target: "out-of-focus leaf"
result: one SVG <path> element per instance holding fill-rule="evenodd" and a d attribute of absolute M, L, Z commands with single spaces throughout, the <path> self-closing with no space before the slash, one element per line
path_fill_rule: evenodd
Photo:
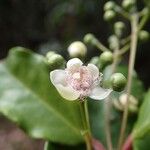
<path fill-rule="evenodd" d="M 46 143 L 45 141 L 44 150 L 86 150 L 86 148 L 84 144 L 74 146 L 62 145 L 61 145 L 57 143 L 52 143 L 47 141 Z"/>
<path fill-rule="evenodd" d="M 150 0 L 144 0 L 144 1 L 146 5 L 146 6 L 150 8 Z"/>
<path fill-rule="evenodd" d="M 146 147 L 149 148 L 150 146 L 150 118 L 149 114 L 150 110 L 150 90 L 149 90 L 145 97 L 144 101 L 140 109 L 138 119 L 133 130 L 134 144 L 134 146 L 135 150 L 141 150 L 141 146 L 142 147 L 143 147 L 142 149 L 144 150 L 148 150 L 148 149 L 144 149 L 144 147 L 146 148 Z"/>
<path fill-rule="evenodd" d="M 150 148 L 150 133 L 149 133 L 144 136 L 145 137 L 135 139 L 133 143 L 133 149 L 136 150 L 149 150 Z"/>
<path fill-rule="evenodd" d="M 4 62 L 0 64 L 0 111 L 6 116 L 10 119 L 15 122 L 27 132 L 31 136 L 37 138 L 41 138 L 56 142 L 68 144 L 76 144 L 83 141 L 83 139 L 81 135 L 82 125 L 79 108 L 77 102 L 70 102 L 65 100 L 61 97 L 53 86 L 50 82 L 49 75 L 49 68 L 46 64 L 43 56 L 33 53 L 26 49 L 19 47 L 10 50 L 8 58 Z"/>

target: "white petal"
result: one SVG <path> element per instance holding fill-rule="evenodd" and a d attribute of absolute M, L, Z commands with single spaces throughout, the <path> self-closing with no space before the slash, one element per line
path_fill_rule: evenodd
<path fill-rule="evenodd" d="M 87 69 L 88 67 L 88 69 L 91 73 L 93 77 L 94 80 L 98 78 L 99 76 L 99 71 L 98 67 L 93 64 L 88 64 Z"/>
<path fill-rule="evenodd" d="M 67 69 L 71 69 L 72 67 L 75 68 L 73 67 L 78 68 L 81 66 L 82 66 L 83 63 L 80 59 L 76 58 L 72 58 L 74 59 L 70 59 L 67 63 Z"/>
<path fill-rule="evenodd" d="M 66 82 L 66 72 L 63 70 L 53 70 L 55 71 L 51 71 L 50 74 L 50 79 L 53 85 L 55 86 L 56 84 L 60 84 L 64 85 L 68 84 Z"/>
<path fill-rule="evenodd" d="M 104 89 L 98 86 L 94 88 L 91 93 L 89 97 L 96 100 L 100 100 L 105 99 L 108 95 L 109 97 L 109 94 L 113 91 L 110 89 Z"/>
<path fill-rule="evenodd" d="M 68 86 L 64 86 L 60 84 L 58 84 L 57 83 L 56 88 L 61 96 L 65 99 L 72 101 L 78 99 L 80 95 L 77 91 L 73 90 L 72 88 Z"/>
<path fill-rule="evenodd" d="M 77 100 L 75 99 L 79 98 L 80 94 L 76 91 L 67 85 L 66 78 L 66 72 L 63 70 L 55 70 L 51 72 L 50 73 L 50 78 L 52 83 L 56 88 L 60 95 L 64 98 L 68 100 Z"/>

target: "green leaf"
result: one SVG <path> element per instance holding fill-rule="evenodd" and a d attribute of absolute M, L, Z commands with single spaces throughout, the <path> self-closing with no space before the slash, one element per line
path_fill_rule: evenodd
<path fill-rule="evenodd" d="M 146 95 L 143 103 L 140 109 L 138 119 L 133 130 L 134 142 L 134 146 L 136 150 L 141 150 L 140 147 L 147 147 L 145 146 L 149 145 L 148 149 L 150 146 L 150 141 L 149 143 L 150 137 L 150 118 L 149 114 L 150 108 L 150 90 L 149 90 Z M 144 148 L 143 150 L 145 150 Z"/>
<path fill-rule="evenodd" d="M 76 145 L 72 146 L 68 145 L 70 146 L 66 145 L 61 145 L 57 143 L 52 143 L 48 141 L 46 143 L 45 141 L 44 150 L 86 150 L 86 148 L 85 144 Z"/>
<path fill-rule="evenodd" d="M 146 134 L 144 137 L 140 138 L 134 139 L 133 146 L 134 150 L 149 150 L 150 146 L 150 133 Z"/>
<path fill-rule="evenodd" d="M 81 118 L 79 108 L 77 103 L 64 100 L 58 93 L 50 82 L 49 77 L 49 71 L 48 67 L 45 62 L 45 58 L 43 56 L 33 53 L 29 50 L 19 47 L 17 47 L 10 50 L 8 58 L 4 62 L 0 64 L 0 111 L 6 116 L 10 119 L 15 122 L 27 132 L 31 136 L 37 138 L 41 138 L 49 140 L 54 142 L 58 142 L 68 144 L 74 144 L 84 141 L 81 135 L 82 125 Z"/>

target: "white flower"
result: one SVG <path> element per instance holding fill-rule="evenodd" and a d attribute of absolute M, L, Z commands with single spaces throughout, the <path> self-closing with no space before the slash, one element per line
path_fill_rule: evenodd
<path fill-rule="evenodd" d="M 68 100 L 72 100 L 81 99 L 88 96 L 91 98 L 96 100 L 100 100 L 104 99 L 110 94 L 112 90 L 108 89 L 104 89 L 99 85 L 101 78 L 99 71 L 99 70 L 96 66 L 92 64 L 88 64 L 87 66 L 83 66 L 83 64 L 81 60 L 77 58 L 73 58 L 67 62 L 67 68 L 64 70 L 55 70 L 51 72 L 50 73 L 50 78 L 52 83 L 56 88 L 62 97 Z"/>

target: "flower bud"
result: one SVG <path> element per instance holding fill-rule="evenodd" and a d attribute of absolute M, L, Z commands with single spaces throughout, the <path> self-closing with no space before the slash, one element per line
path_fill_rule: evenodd
<path fill-rule="evenodd" d="M 112 21 L 116 16 L 116 15 L 115 11 L 111 10 L 107 10 L 104 14 L 104 20 L 108 21 Z"/>
<path fill-rule="evenodd" d="M 108 40 L 109 44 L 109 48 L 113 50 L 117 49 L 118 47 L 119 42 L 118 39 L 116 35 L 111 35 Z"/>
<path fill-rule="evenodd" d="M 124 29 L 125 29 L 125 24 L 123 22 L 119 21 L 114 24 L 114 28 L 115 34 L 119 37 L 121 37 L 122 34 Z"/>
<path fill-rule="evenodd" d="M 87 48 L 86 47 L 83 43 L 79 41 L 74 41 L 76 42 L 71 43 L 68 48 L 68 50 L 70 57 L 80 57 L 78 58 L 83 57 L 85 56 L 87 52 Z"/>
<path fill-rule="evenodd" d="M 61 68 L 59 67 L 63 66 L 64 62 L 65 62 L 64 58 L 60 55 L 55 53 L 56 52 L 51 51 L 47 53 L 46 56 L 47 62 L 50 67 L 51 70 L 58 68 Z"/>
<path fill-rule="evenodd" d="M 104 11 L 110 10 L 114 9 L 115 5 L 116 5 L 114 1 L 109 1 L 105 3 L 104 7 Z"/>
<path fill-rule="evenodd" d="M 144 30 L 141 30 L 138 35 L 140 41 L 144 42 L 149 40 L 149 36 L 150 37 L 148 32 Z"/>
<path fill-rule="evenodd" d="M 111 87 L 112 87 L 114 91 L 120 92 L 124 90 L 126 83 L 126 79 L 124 75 L 120 73 L 115 73 L 111 76 L 110 81 Z"/>
<path fill-rule="evenodd" d="M 89 44 L 93 44 L 94 39 L 95 41 L 95 36 L 93 34 L 89 33 L 85 35 L 83 40 L 84 40 L 85 43 Z"/>
<path fill-rule="evenodd" d="M 123 93 L 123 95 L 122 93 L 118 100 L 117 99 L 113 101 L 113 103 L 116 109 L 121 110 L 119 111 L 124 111 L 125 108 L 127 104 L 127 94 Z M 129 96 L 128 108 L 129 112 L 134 113 L 136 113 L 138 110 L 138 100 L 132 95 Z"/>
<path fill-rule="evenodd" d="M 106 51 L 101 54 L 99 59 L 100 63 L 100 64 L 102 68 L 108 66 L 106 65 L 110 65 L 113 61 L 113 56 L 112 52 L 108 51 Z"/>
<path fill-rule="evenodd" d="M 129 9 L 133 8 L 134 4 L 135 6 L 136 0 L 123 0 L 122 5 L 123 8 L 127 10 L 131 10 Z"/>

